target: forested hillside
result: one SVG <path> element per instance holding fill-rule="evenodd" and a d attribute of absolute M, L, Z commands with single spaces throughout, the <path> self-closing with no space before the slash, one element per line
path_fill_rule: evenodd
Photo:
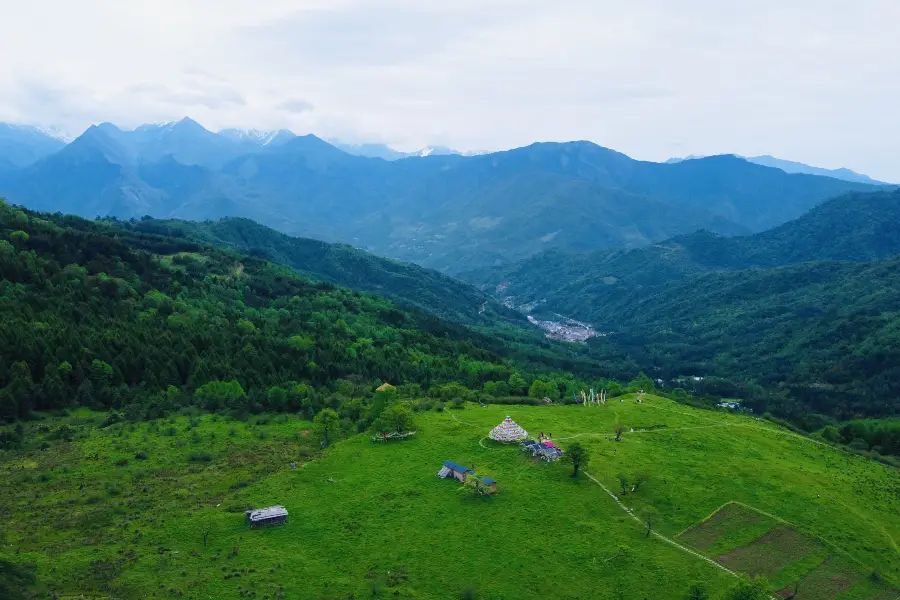
<path fill-rule="evenodd" d="M 571 371 L 588 376 L 628 375 L 623 361 L 600 364 L 584 349 L 503 340 L 442 321 L 421 311 L 402 309 L 381 298 L 303 279 L 288 269 L 266 261 L 208 247 L 187 239 L 131 231 L 115 223 L 86 221 L 82 218 L 34 214 L 0 203 L 0 366 L 0 420 L 24 417 L 32 412 L 77 404 L 102 409 L 118 409 L 134 417 L 162 414 L 188 403 L 207 409 L 240 412 L 266 410 L 305 410 L 310 416 L 327 404 L 336 408 L 353 398 L 353 392 L 336 393 L 338 383 L 345 380 L 350 390 L 382 381 L 413 384 L 429 389 L 452 383 L 459 388 L 449 398 L 482 390 L 486 382 L 501 380 L 507 393 L 524 394 L 535 376 L 543 372 L 552 380 L 575 382 Z M 347 409 L 342 413 L 348 420 L 359 414 Z M 522 382 L 509 390 L 508 381 Z"/>
<path fill-rule="evenodd" d="M 515 264 L 463 273 L 462 278 L 489 289 L 502 284 L 502 293 L 524 303 L 540 298 L 585 317 L 589 307 L 601 306 L 623 292 L 707 271 L 776 267 L 821 260 L 858 261 L 874 260 L 900 254 L 900 229 L 895 224 L 900 221 L 900 190 L 880 192 L 847 194 L 823 203 L 801 217 L 771 230 L 750 236 L 725 237 L 704 230 L 634 250 L 610 249 L 583 253 L 546 252 Z"/>
<path fill-rule="evenodd" d="M 900 315 L 896 312 L 900 291 L 900 258 L 863 264 L 823 262 L 773 269 L 710 273 L 670 283 L 652 290 L 629 293 L 596 313 L 608 327 L 615 326 L 615 341 L 641 364 L 652 364 L 667 378 L 682 375 L 719 376 L 734 383 L 720 387 L 721 395 L 736 395 L 753 400 L 759 386 L 783 393 L 753 404 L 759 409 L 772 410 L 801 422 L 814 423 L 807 418 L 810 410 L 847 419 L 859 415 L 885 416 L 900 413 Z"/>
<path fill-rule="evenodd" d="M 179 220 L 162 221 L 149 219 L 132 222 L 123 222 L 119 225 L 138 232 L 190 238 L 202 243 L 228 249 L 288 266 L 305 276 L 360 291 L 371 292 L 402 305 L 414 307 L 452 321 L 487 326 L 509 325 L 527 328 L 532 327 L 521 313 L 507 308 L 477 288 L 429 269 L 375 256 L 347 245 L 333 244 L 311 239 L 291 237 L 245 218 L 226 218 L 212 222 L 195 222 Z"/>
<path fill-rule="evenodd" d="M 809 410 L 843 416 L 892 414 L 900 410 L 896 402 L 900 376 L 893 366 L 897 341 L 893 332 L 900 322 L 895 314 L 900 292 L 896 259 L 887 258 L 900 253 L 900 191 L 848 195 L 823 204 L 799 219 L 767 232 L 743 238 L 724 238 L 704 231 L 645 248 L 577 254 L 546 253 L 508 268 L 470 273 L 467 277 L 512 304 L 533 306 L 538 314 L 558 313 L 590 322 L 639 364 L 651 366 L 666 378 L 686 375 L 715 376 L 731 381 L 719 389 L 720 394 L 752 397 L 760 386 L 779 392 L 758 405 L 801 420 Z"/>

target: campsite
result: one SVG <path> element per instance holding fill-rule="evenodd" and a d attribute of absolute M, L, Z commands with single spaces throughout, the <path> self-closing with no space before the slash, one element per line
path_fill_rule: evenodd
<path fill-rule="evenodd" d="M 19 516 L 3 534 L 45 571 L 90 591 L 105 586 L 131 597 L 264 598 L 456 597 L 470 589 L 480 598 L 517 598 L 517 591 L 558 599 L 649 597 L 664 586 L 684 593 L 692 582 L 702 582 L 711 590 L 727 588 L 736 577 L 714 563 L 731 553 L 721 566 L 754 570 L 754 552 L 736 551 L 781 526 L 805 544 L 782 569 L 765 568 L 775 591 L 796 580 L 840 577 L 848 583 L 815 600 L 892 599 L 889 583 L 900 578 L 900 496 L 896 475 L 884 466 L 795 435 L 765 421 L 721 411 L 702 411 L 648 394 L 639 405 L 631 395 L 602 407 L 562 406 L 477 406 L 418 413 L 419 435 L 385 445 L 358 434 L 319 451 L 308 433 L 312 424 L 286 416 L 237 422 L 215 416 L 171 418 L 171 422 L 90 427 L 95 415 L 82 410 L 65 419 L 76 435 L 72 442 L 48 442 L 49 449 L 6 457 L 0 501 Z M 563 450 L 577 441 L 589 451 L 590 463 L 578 478 L 565 460 L 547 462 L 528 455 L 519 443 L 501 444 L 489 435 L 508 415 L 532 437 L 546 430 Z M 453 461 L 497 481 L 497 492 L 484 497 L 434 475 L 445 461 Z M 249 530 L 244 510 L 280 504 L 292 515 L 286 525 Z M 651 508 L 659 517 L 652 530 L 675 544 L 646 532 L 640 516 Z M 748 506 L 745 512 L 723 511 L 730 502 Z M 626 427 L 618 443 L 613 431 Z M 619 476 L 627 479 L 623 496 Z"/>

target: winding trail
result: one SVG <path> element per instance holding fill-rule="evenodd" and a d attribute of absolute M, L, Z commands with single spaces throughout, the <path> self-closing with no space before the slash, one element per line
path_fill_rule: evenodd
<path fill-rule="evenodd" d="M 670 538 L 655 531 L 650 531 L 652 535 L 665 542 L 712 565 L 725 572 L 737 578 L 742 576 L 729 569 L 710 558 L 679 543 Z M 619 497 L 588 472 L 582 472 L 592 481 L 601 488 L 616 502 L 619 507 L 635 521 L 644 527 L 644 523 L 634 514 L 633 510 L 625 505 Z"/>
<path fill-rule="evenodd" d="M 736 578 L 741 578 L 739 574 L 729 569 L 708 557 L 679 543 L 674 540 L 655 531 L 650 531 L 652 535 L 670 545 L 703 561 L 731 575 Z M 618 506 L 636 522 L 643 526 L 643 522 L 634 514 L 633 510 L 624 505 L 618 496 L 617 496 L 592 475 L 590 473 L 584 472 L 587 477 L 602 489 L 616 502 Z M 557 438 L 560 439 L 571 439 L 583 436 L 593 436 L 610 435 L 606 433 L 585 433 L 565 438 Z M 449 409 L 445 409 L 456 422 L 473 427 L 476 425 L 461 420 L 454 415 Z M 479 446 L 488 449 L 483 443 L 486 438 L 479 438 Z M 516 479 L 527 470 L 528 466 L 520 471 Z"/>
<path fill-rule="evenodd" d="M 643 405 L 659 410 L 688 416 L 716 424 L 671 428 L 664 428 L 640 431 L 625 431 L 622 435 L 629 435 L 641 433 L 662 433 L 660 432 L 733 427 L 758 430 L 776 435 L 800 439 L 848 455 L 853 454 L 834 446 L 784 429 L 737 422 L 721 423 L 712 418 L 662 406 L 646 401 Z M 731 570 L 707 556 L 655 531 L 651 531 L 651 535 L 668 544 L 707 563 L 736 578 L 742 578 L 741 574 Z M 602 489 L 630 517 L 643 527 L 644 524 L 631 508 L 627 507 L 618 496 L 588 472 L 583 471 L 584 475 Z M 570 436 L 555 438 L 561 440 L 569 440 L 585 437 L 608 437 L 613 434 L 607 432 L 586 432 Z M 785 524 L 790 524 L 781 518 L 739 501 L 730 501 L 765 515 Z M 885 528 L 877 527 L 888 539 L 892 547 L 897 551 L 897 543 Z M 445 409 L 456 422 L 472 427 L 477 425 L 459 419 L 450 409 Z M 864 516 L 838 499 L 834 499 L 860 517 Z M 489 438 L 481 437 L 478 443 L 481 448 L 491 450 L 483 442 Z M 517 474 L 516 481 L 526 471 L 527 467 Z M 780 600 L 775 596 L 769 595 L 770 600 Z M 837 549 L 839 553 L 850 557 L 840 549 Z M 851 557 L 854 562 L 861 563 Z"/>

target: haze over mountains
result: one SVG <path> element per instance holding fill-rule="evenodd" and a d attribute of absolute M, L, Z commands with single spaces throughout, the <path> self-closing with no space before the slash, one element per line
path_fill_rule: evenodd
<path fill-rule="evenodd" d="M 41 210 L 71 212 L 90 217 L 99 216 L 213 219 L 225 216 L 244 216 L 293 235 L 350 243 L 385 256 L 403 259 L 452 273 L 514 261 L 552 248 L 581 251 L 610 247 L 636 247 L 703 229 L 726 235 L 753 233 L 776 226 L 800 215 L 826 199 L 845 192 L 875 189 L 868 184 L 786 172 L 725 155 L 670 164 L 639 161 L 589 142 L 545 143 L 479 156 L 463 156 L 434 151 L 427 156 L 371 158 L 348 153 L 312 135 L 296 136 L 288 131 L 267 132 L 230 130 L 215 134 L 188 118 L 172 123 L 144 125 L 128 132 L 108 123 L 93 126 L 67 146 L 57 140 L 41 146 L 8 139 L 2 147 L 2 156 L 16 156 L 17 163 L 0 170 L 0 193 L 13 202 Z M 359 154 L 385 153 L 372 146 L 353 150 Z"/>
<path fill-rule="evenodd" d="M 824 176 L 854 182 L 881 185 L 885 183 L 877 181 L 867 176 L 846 168 L 828 169 L 811 166 L 803 163 L 781 159 L 768 155 L 746 157 L 735 155 L 752 163 L 779 169 L 787 173 L 795 173 Z M 704 157 L 692 155 L 682 158 L 670 158 L 666 163 L 671 164 L 688 160 L 693 160 Z"/>

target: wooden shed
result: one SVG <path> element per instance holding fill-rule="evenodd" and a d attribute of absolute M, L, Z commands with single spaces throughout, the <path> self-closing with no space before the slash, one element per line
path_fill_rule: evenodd
<path fill-rule="evenodd" d="M 265 508 L 248 510 L 246 513 L 248 525 L 252 528 L 265 527 L 275 525 L 282 525 L 287 523 L 288 517 L 288 511 L 282 506 L 278 505 Z"/>
<path fill-rule="evenodd" d="M 487 477 L 482 477 L 481 480 L 482 485 L 488 494 L 492 494 L 496 493 L 497 489 L 497 482 L 491 478 Z"/>
<path fill-rule="evenodd" d="M 461 482 L 465 482 L 468 476 L 474 474 L 474 470 L 468 467 L 463 466 L 451 461 L 445 461 L 442 468 L 437 475 L 443 478 L 452 477 Z"/>

